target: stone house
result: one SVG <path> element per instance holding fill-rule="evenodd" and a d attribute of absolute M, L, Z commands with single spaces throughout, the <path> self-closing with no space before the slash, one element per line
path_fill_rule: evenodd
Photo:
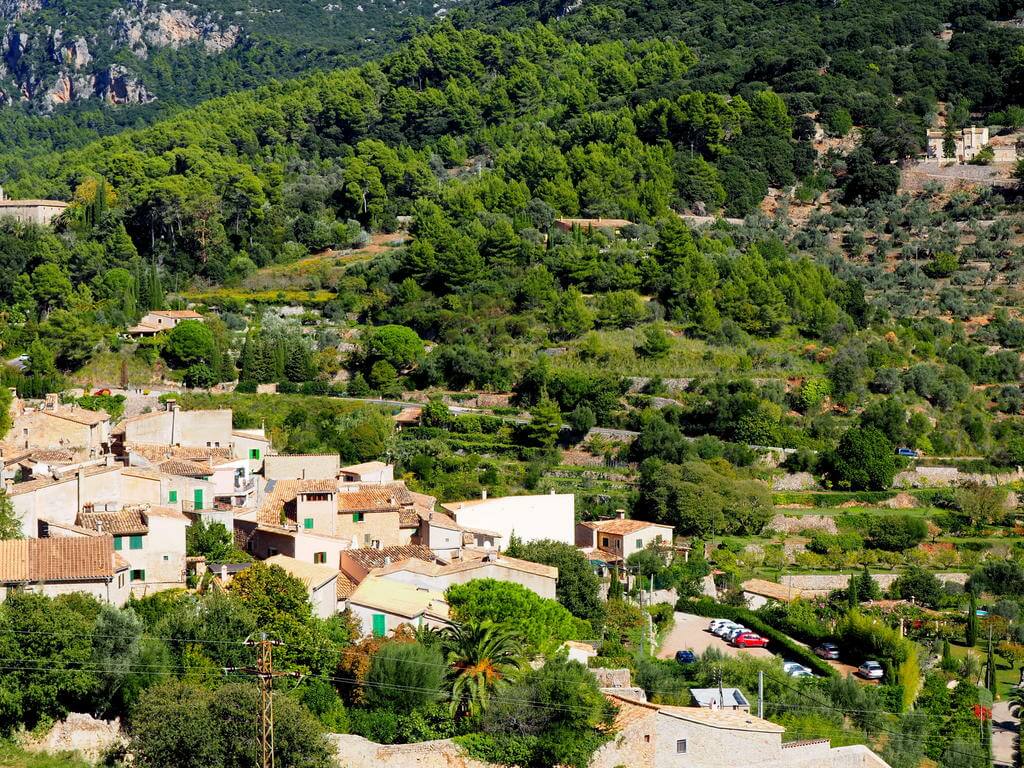
<path fill-rule="evenodd" d="M 576 526 L 576 546 L 591 555 L 609 562 L 615 562 L 623 560 L 632 554 L 655 544 L 672 545 L 674 533 L 672 526 L 625 518 L 624 514 L 620 513 L 619 517 L 607 520 L 579 522 Z"/>
<path fill-rule="evenodd" d="M 405 583 L 369 576 L 358 585 L 348 599 L 348 609 L 361 627 L 363 634 L 384 637 L 403 624 L 419 627 L 441 628 L 449 624 L 449 608 L 442 593 L 424 589 Z"/>
<path fill-rule="evenodd" d="M 742 593 L 748 607 L 752 610 L 756 610 L 773 601 L 780 602 L 790 602 L 799 598 L 804 595 L 804 591 L 793 587 L 762 579 L 749 579 L 741 584 Z"/>
<path fill-rule="evenodd" d="M 213 449 L 218 448 L 230 449 L 232 458 L 249 460 L 251 469 L 257 472 L 262 466 L 264 457 L 272 450 L 270 442 L 262 428 L 241 430 L 233 428 L 233 412 L 229 409 L 182 411 L 176 401 L 172 399 L 166 402 L 164 409 L 123 419 L 111 432 L 114 451 L 120 455 L 127 455 L 129 445 L 170 446 Z"/>
<path fill-rule="evenodd" d="M 136 338 L 154 336 L 165 331 L 172 329 L 182 321 L 189 320 L 203 321 L 202 315 L 194 310 L 151 310 L 142 317 L 137 324 L 126 331 L 126 335 Z"/>
<path fill-rule="evenodd" d="M 182 588 L 185 584 L 186 531 L 191 521 L 177 508 L 155 505 L 140 505 L 124 508 L 115 512 L 83 512 L 78 515 L 77 525 L 84 529 L 113 537 L 113 548 L 130 564 L 129 579 L 131 591 L 137 597 L 171 588 Z"/>
<path fill-rule="evenodd" d="M 358 464 L 340 467 L 337 475 L 342 481 L 349 482 L 374 483 L 394 483 L 394 466 L 381 461 L 371 461 Z"/>
<path fill-rule="evenodd" d="M 49 394 L 39 408 L 19 408 L 6 442 L 21 449 L 70 449 L 91 457 L 97 457 L 107 452 L 110 441 L 110 416 L 105 412 L 85 409 L 75 405 L 60 405 L 57 394 Z"/>
<path fill-rule="evenodd" d="M 23 224 L 32 224 L 40 226 L 49 226 L 53 221 L 64 213 L 69 204 L 63 201 L 40 199 L 30 199 L 16 200 L 6 198 L 3 188 L 0 186 L 0 218 L 12 218 Z"/>
<path fill-rule="evenodd" d="M 572 545 L 575 541 L 575 498 L 573 494 L 551 494 L 511 496 L 498 498 L 487 498 L 486 491 L 480 499 L 450 502 L 441 504 L 441 509 L 453 518 L 457 523 L 465 528 L 495 532 L 501 539 L 495 544 L 500 548 L 507 546 L 513 534 L 523 542 L 550 539 Z"/>
<path fill-rule="evenodd" d="M 41 593 L 51 597 L 78 592 L 89 594 L 101 601 L 118 606 L 126 602 L 130 593 L 129 579 L 129 564 L 113 547 L 113 538 L 108 535 L 44 538 L 40 539 L 32 538 L 0 541 L 0 600 L 5 599 L 9 590 L 18 589 Z"/>
<path fill-rule="evenodd" d="M 974 159 L 984 146 L 988 145 L 990 140 L 988 126 L 971 126 L 953 132 L 955 148 L 953 157 L 949 158 L 945 157 L 944 146 L 946 133 L 944 129 L 928 129 L 927 134 L 927 147 L 925 161 L 966 163 Z"/>
<path fill-rule="evenodd" d="M 513 558 L 493 552 L 487 552 L 467 548 L 462 551 L 459 559 L 448 562 L 429 561 L 415 557 L 395 561 L 372 570 L 371 575 L 379 578 L 401 582 L 432 591 L 442 593 L 454 584 L 463 584 L 476 579 L 491 579 L 519 584 L 544 598 L 555 599 L 558 576 L 558 568 Z"/>
<path fill-rule="evenodd" d="M 620 765 L 635 768 L 767 768 L 888 768 L 887 764 L 864 746 L 832 748 L 828 740 L 783 743 L 785 728 L 744 712 L 651 704 L 605 693 L 618 709 L 615 722 L 617 732 L 613 740 L 601 747 L 591 760 L 590 768 L 615 768 Z"/>
<path fill-rule="evenodd" d="M 338 605 L 337 584 L 340 574 L 338 569 L 330 565 L 324 565 L 305 562 L 282 555 L 276 555 L 264 561 L 269 565 L 277 565 L 294 577 L 303 582 L 307 590 L 314 614 L 322 618 L 328 618 L 336 613 Z"/>
<path fill-rule="evenodd" d="M 336 454 L 286 454 L 267 456 L 264 460 L 263 473 L 265 480 L 331 480 L 339 477 L 340 465 L 340 456 Z"/>

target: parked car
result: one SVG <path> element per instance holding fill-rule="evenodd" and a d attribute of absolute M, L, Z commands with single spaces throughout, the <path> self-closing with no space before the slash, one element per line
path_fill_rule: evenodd
<path fill-rule="evenodd" d="M 749 632 L 747 628 L 742 626 L 738 626 L 731 629 L 722 636 L 728 642 L 732 642 L 735 638 L 741 634 Z"/>
<path fill-rule="evenodd" d="M 725 619 L 714 619 L 709 623 L 708 631 L 714 633 L 720 627 L 727 625 L 733 625 L 736 623 L 731 620 Z"/>
<path fill-rule="evenodd" d="M 876 661 L 865 661 L 858 669 L 858 674 L 866 679 L 873 680 L 882 679 L 884 675 L 884 670 L 881 664 Z"/>
<path fill-rule="evenodd" d="M 765 638 L 751 632 L 743 632 L 734 637 L 731 642 L 735 647 L 742 648 L 753 648 L 758 647 L 762 648 L 767 646 L 769 641 Z"/>
<path fill-rule="evenodd" d="M 727 624 L 722 624 L 712 631 L 717 636 L 722 637 L 732 630 L 740 627 L 740 625 L 735 623 L 731 622 Z"/>
<path fill-rule="evenodd" d="M 686 665 L 695 663 L 697 659 L 695 653 L 691 650 L 680 650 L 675 653 L 675 661 L 681 664 Z"/>
<path fill-rule="evenodd" d="M 831 660 L 838 660 L 840 657 L 839 647 L 835 644 L 830 642 L 826 642 L 821 644 L 814 649 L 814 653 L 821 658 Z"/>
<path fill-rule="evenodd" d="M 896 454 L 902 457 L 913 458 L 919 458 L 919 452 L 914 449 L 906 447 L 900 447 L 896 449 Z"/>
<path fill-rule="evenodd" d="M 796 662 L 790 661 L 785 661 L 782 666 L 784 671 L 788 676 L 796 678 L 803 677 L 813 677 L 813 673 L 811 669 Z"/>

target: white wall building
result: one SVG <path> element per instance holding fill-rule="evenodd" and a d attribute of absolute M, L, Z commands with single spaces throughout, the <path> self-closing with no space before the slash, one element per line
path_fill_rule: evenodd
<path fill-rule="evenodd" d="M 507 546 L 513 534 L 523 542 L 549 539 L 575 545 L 575 498 L 573 494 L 550 494 L 545 495 L 530 495 L 480 499 L 445 503 L 440 506 L 460 525 L 466 528 L 493 531 L 501 535 L 501 547 Z"/>

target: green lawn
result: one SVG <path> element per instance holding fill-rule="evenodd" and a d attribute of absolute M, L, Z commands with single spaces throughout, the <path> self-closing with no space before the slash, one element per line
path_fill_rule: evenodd
<path fill-rule="evenodd" d="M 82 760 L 73 753 L 49 754 L 41 754 L 31 753 L 10 742 L 0 740 L 0 768 L 90 768 L 90 764 Z"/>

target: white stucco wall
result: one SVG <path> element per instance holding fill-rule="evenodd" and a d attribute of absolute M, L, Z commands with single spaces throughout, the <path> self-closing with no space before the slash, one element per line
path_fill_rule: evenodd
<path fill-rule="evenodd" d="M 476 501 L 460 506 L 459 501 L 442 505 L 462 526 L 493 531 L 502 534 L 502 545 L 506 547 L 513 533 L 522 541 L 527 542 L 543 539 L 551 539 L 575 545 L 575 499 L 573 494 L 548 494 L 544 495 L 512 496 Z"/>

